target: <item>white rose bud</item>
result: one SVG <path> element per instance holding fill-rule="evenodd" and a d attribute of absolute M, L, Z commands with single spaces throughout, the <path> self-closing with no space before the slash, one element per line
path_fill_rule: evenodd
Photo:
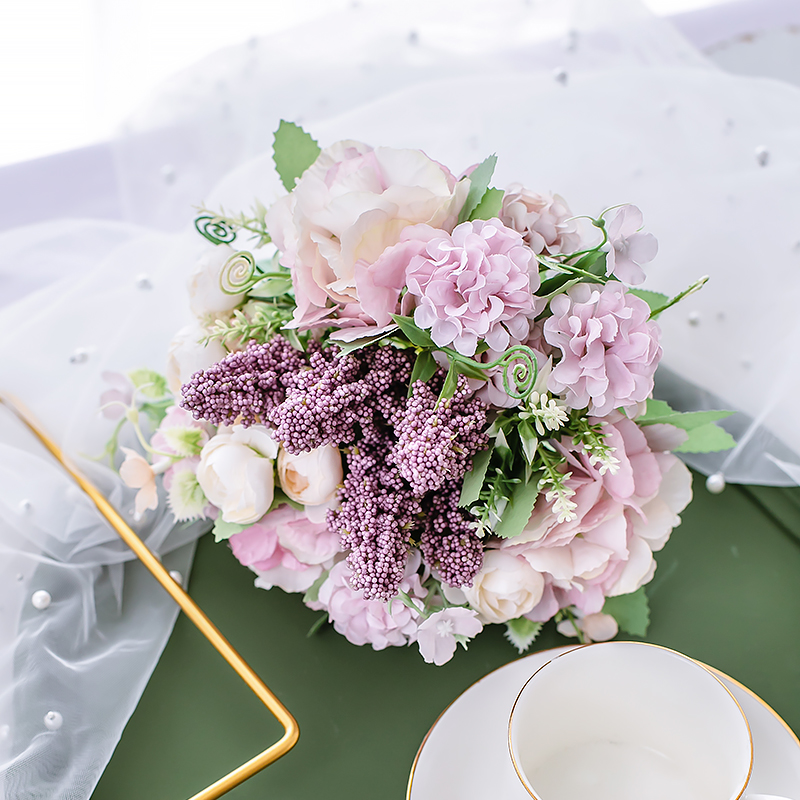
<path fill-rule="evenodd" d="M 207 335 L 207 331 L 198 324 L 191 324 L 179 330 L 170 343 L 168 350 L 166 373 L 167 382 L 170 389 L 176 395 L 180 393 L 181 388 L 191 377 L 195 372 L 208 368 L 229 354 L 218 340 L 211 340 L 206 346 L 200 342 Z"/>
<path fill-rule="evenodd" d="M 211 438 L 202 449 L 197 474 L 198 482 L 209 501 L 220 509 L 224 522 L 248 525 L 257 521 L 267 512 L 272 503 L 274 495 L 274 462 L 278 447 L 264 425 L 254 425 L 247 428 L 237 425 L 230 428 L 222 428 L 220 433 Z"/>
<path fill-rule="evenodd" d="M 484 624 L 501 623 L 521 616 L 531 611 L 540 602 L 544 588 L 544 577 L 531 567 L 525 559 L 499 550 L 490 550 L 485 552 L 483 566 L 474 578 L 472 587 L 461 587 L 470 606 L 477 611 L 480 619 Z"/>
<path fill-rule="evenodd" d="M 198 260 L 195 271 L 189 279 L 188 286 L 191 310 L 199 319 L 205 319 L 216 314 L 230 311 L 240 304 L 245 295 L 241 294 L 228 294 L 222 290 L 220 282 L 223 267 L 226 262 L 235 252 L 232 248 L 226 245 L 217 245 Z"/>
<path fill-rule="evenodd" d="M 286 495 L 292 500 L 307 506 L 315 506 L 326 504 L 332 500 L 338 487 L 342 483 L 343 477 L 342 459 L 339 450 L 331 445 L 327 445 L 294 456 L 281 447 L 278 457 L 278 474 L 281 486 Z"/>

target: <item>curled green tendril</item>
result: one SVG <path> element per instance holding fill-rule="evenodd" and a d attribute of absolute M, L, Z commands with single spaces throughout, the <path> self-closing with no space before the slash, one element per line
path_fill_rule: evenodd
<path fill-rule="evenodd" d="M 223 266 L 220 277 L 220 285 L 223 292 L 233 295 L 245 293 L 262 279 L 257 273 L 255 259 L 249 251 L 241 251 L 232 255 Z"/>
<path fill-rule="evenodd" d="M 529 396 L 535 383 L 538 372 L 538 367 L 535 355 L 531 349 L 523 344 L 509 348 L 498 360 L 485 365 L 488 368 L 501 367 L 504 388 L 508 395 L 519 400 L 524 399 Z"/>
<path fill-rule="evenodd" d="M 215 245 L 224 244 L 228 244 L 234 241 L 236 237 L 236 232 L 230 225 L 216 217 L 209 215 L 200 215 L 193 221 L 198 232 Z"/>

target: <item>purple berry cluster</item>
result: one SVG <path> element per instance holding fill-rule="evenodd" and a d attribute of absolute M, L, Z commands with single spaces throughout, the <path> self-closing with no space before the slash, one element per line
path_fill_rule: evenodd
<path fill-rule="evenodd" d="M 486 423 L 486 406 L 471 394 L 466 376 L 461 375 L 454 396 L 438 403 L 438 396 L 428 384 L 418 380 L 413 386 L 411 395 L 394 424 L 397 441 L 389 457 L 418 495 L 438 490 L 446 481 L 463 477 L 474 454 L 487 446 Z"/>
<path fill-rule="evenodd" d="M 182 388 L 181 406 L 191 412 L 195 419 L 204 419 L 216 425 L 231 425 L 237 420 L 246 426 L 265 419 L 275 407 L 284 402 L 287 386 L 291 385 L 295 374 L 306 366 L 306 358 L 281 336 L 276 336 L 264 344 L 250 343 L 244 351 L 233 353 L 209 368 L 194 374 Z"/>
<path fill-rule="evenodd" d="M 338 496 L 340 506 L 328 514 L 328 526 L 339 533 L 352 575 L 350 584 L 368 599 L 388 600 L 396 595 L 414 542 L 418 542 L 424 559 L 447 583 L 458 586 L 469 585 L 482 563 L 482 544 L 473 531 L 470 514 L 457 508 L 460 483 L 476 452 L 486 446 L 486 406 L 470 392 L 467 380 L 461 375 L 454 397 L 437 401 L 444 376 L 441 370 L 427 383 L 416 381 L 407 397 L 414 352 L 390 346 L 372 346 L 342 355 L 335 346 L 324 348 L 314 345 L 307 356 L 297 352 L 280 336 L 263 345 L 253 345 L 194 376 L 183 388 L 183 406 L 194 414 L 217 424 L 262 422 L 272 428 L 276 439 L 291 453 L 298 454 L 330 443 L 343 449 L 347 471 Z"/>

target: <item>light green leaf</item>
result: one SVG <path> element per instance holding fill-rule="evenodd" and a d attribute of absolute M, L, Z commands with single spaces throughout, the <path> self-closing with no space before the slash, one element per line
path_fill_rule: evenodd
<path fill-rule="evenodd" d="M 294 189 L 296 181 L 314 162 L 321 152 L 318 143 L 300 127 L 293 123 L 281 120 L 278 128 L 274 135 L 273 158 L 277 171 L 286 190 L 290 192 Z"/>
<path fill-rule="evenodd" d="M 430 351 L 425 350 L 419 353 L 416 359 L 409 382 L 408 392 L 409 398 L 412 392 L 414 383 L 418 381 L 426 382 L 435 374 L 439 367 L 432 355 Z"/>
<path fill-rule="evenodd" d="M 152 370 L 144 368 L 140 368 L 128 372 L 128 376 L 134 386 L 142 396 L 152 399 L 158 399 L 164 397 L 168 392 L 168 385 L 165 377 Z"/>
<path fill-rule="evenodd" d="M 166 415 L 167 409 L 174 404 L 174 399 L 171 395 L 165 399 L 153 402 L 144 402 L 140 407 L 140 411 L 146 415 L 150 420 L 154 427 L 158 427 Z"/>
<path fill-rule="evenodd" d="M 461 495 L 459 501 L 459 506 L 465 509 L 478 499 L 481 491 L 486 473 L 492 454 L 492 446 L 479 452 L 473 457 L 471 470 L 465 474 L 462 485 Z"/>
<path fill-rule="evenodd" d="M 726 431 L 712 422 L 688 429 L 688 439 L 673 450 L 673 452 L 698 453 L 716 452 L 730 449 L 736 446 L 736 440 Z"/>
<path fill-rule="evenodd" d="M 213 530 L 215 541 L 218 542 L 229 539 L 230 537 L 243 531 L 247 526 L 234 523 L 230 523 L 223 521 L 221 513 L 217 518 L 214 525 Z"/>
<path fill-rule="evenodd" d="M 663 423 L 667 423 L 688 431 L 731 416 L 735 412 L 726 410 L 712 410 L 693 412 L 679 412 L 674 410 L 664 401 L 649 399 L 647 403 L 646 413 L 636 419 L 637 424 L 643 425 Z"/>
<path fill-rule="evenodd" d="M 497 156 L 493 154 L 478 165 L 469 176 L 470 186 L 466 200 L 459 214 L 458 223 L 461 223 L 470 219 L 472 213 L 478 206 L 486 192 L 494 171 L 497 160 Z"/>
<path fill-rule="evenodd" d="M 621 630 L 631 635 L 640 636 L 645 636 L 649 625 L 650 616 L 649 605 L 644 586 L 630 594 L 606 598 L 602 612 L 611 615 L 617 622 Z"/>
<path fill-rule="evenodd" d="M 521 654 L 526 651 L 535 640 L 540 632 L 543 626 L 542 622 L 534 622 L 523 617 L 506 621 L 506 628 L 505 637 L 517 650 Z"/>
<path fill-rule="evenodd" d="M 519 424 L 517 429 L 522 446 L 523 452 L 529 465 L 533 465 L 538 447 L 538 437 L 536 432 L 527 420 L 522 420 Z"/>
<path fill-rule="evenodd" d="M 253 299 L 271 299 L 285 294 L 291 291 L 293 287 L 292 281 L 290 277 L 283 278 L 267 277 L 254 285 L 252 289 L 248 292 L 248 296 Z"/>
<path fill-rule="evenodd" d="M 498 536 L 502 538 L 512 538 L 520 534 L 529 520 L 539 493 L 538 488 L 538 480 L 531 480 L 527 482 L 521 482 L 516 485 L 510 499 L 494 532 Z"/>
<path fill-rule="evenodd" d="M 303 597 L 303 603 L 307 604 L 318 600 L 319 590 L 328 577 L 329 571 L 325 570 L 307 591 Z"/>
<path fill-rule="evenodd" d="M 628 293 L 636 296 L 645 301 L 651 309 L 651 312 L 663 306 L 669 299 L 668 295 L 647 290 L 633 289 L 628 289 Z"/>
<path fill-rule="evenodd" d="M 199 455 L 203 447 L 205 432 L 200 428 L 189 426 L 171 426 L 163 429 L 161 432 L 168 446 L 179 455 L 188 457 Z"/>
<path fill-rule="evenodd" d="M 396 315 L 391 315 L 394 322 L 398 325 L 405 336 L 416 346 L 426 348 L 434 348 L 435 344 L 429 334 L 425 331 L 417 327 L 412 317 Z"/>
<path fill-rule="evenodd" d="M 471 213 L 468 220 L 486 220 L 498 217 L 501 211 L 504 194 L 503 189 L 491 188 L 487 188 L 481 200 Z"/>

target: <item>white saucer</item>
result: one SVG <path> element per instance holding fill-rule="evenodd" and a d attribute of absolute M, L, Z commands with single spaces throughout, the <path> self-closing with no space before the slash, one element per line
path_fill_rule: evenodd
<path fill-rule="evenodd" d="M 530 796 L 520 783 L 511 764 L 507 743 L 508 718 L 514 699 L 533 672 L 555 656 L 572 649 L 568 646 L 535 653 L 506 665 L 487 675 L 461 695 L 443 712 L 423 741 L 412 767 L 406 800 L 485 800 L 490 797 L 508 800 L 530 800 Z M 749 791 L 781 795 L 800 799 L 800 741 L 786 724 L 766 703 L 745 687 L 717 670 L 712 670 L 721 678 L 736 698 L 748 718 L 753 736 L 755 756 Z"/>

